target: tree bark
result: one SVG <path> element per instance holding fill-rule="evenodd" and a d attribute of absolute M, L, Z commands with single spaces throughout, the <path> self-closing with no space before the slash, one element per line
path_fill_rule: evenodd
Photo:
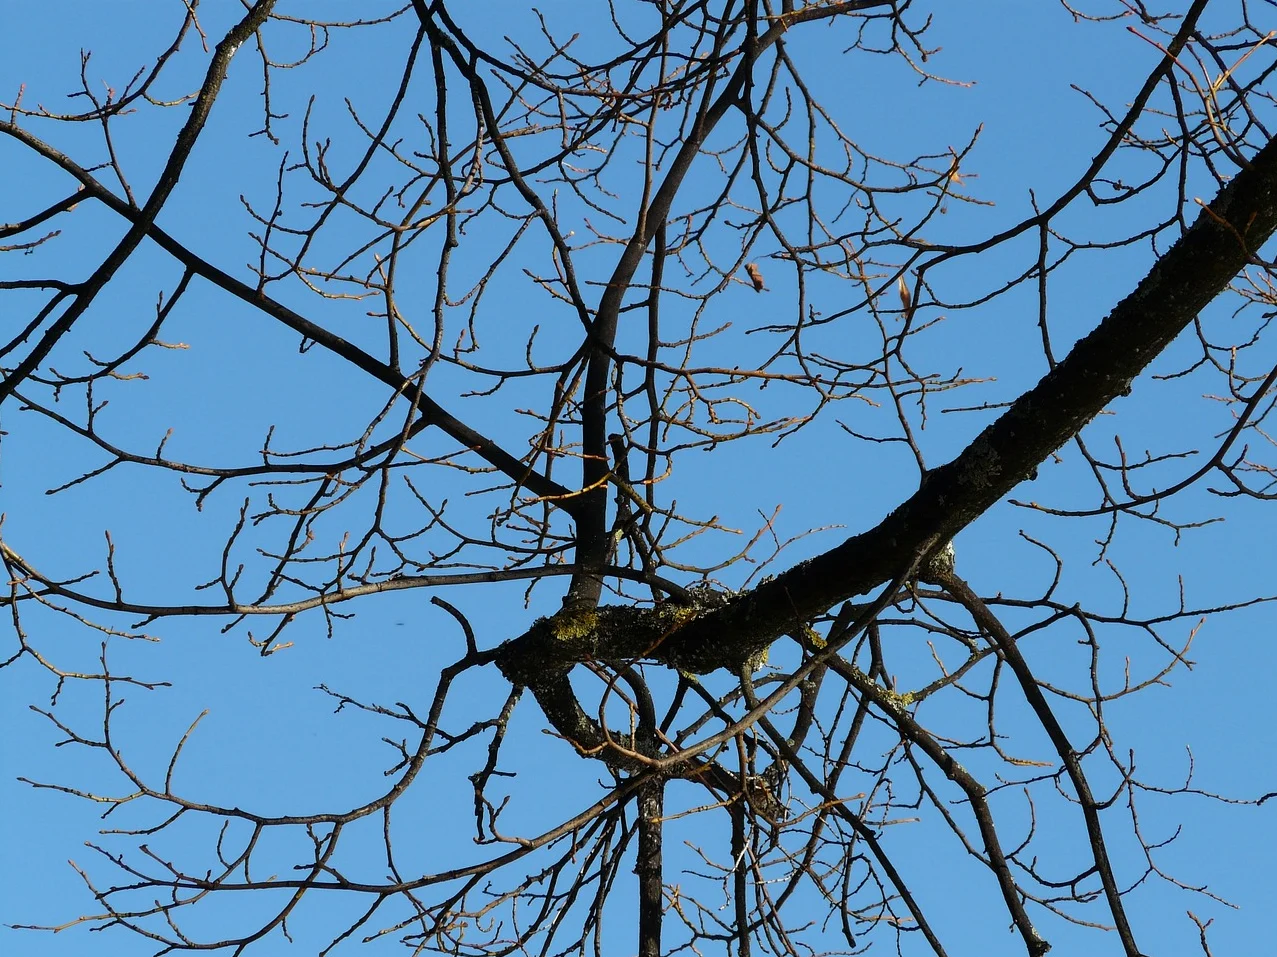
<path fill-rule="evenodd" d="M 641 788 L 638 797 L 639 820 L 638 825 L 638 848 L 635 868 L 639 884 L 638 957 L 661 957 L 661 932 L 663 913 L 663 869 L 662 844 L 664 780 L 659 778 Z"/>

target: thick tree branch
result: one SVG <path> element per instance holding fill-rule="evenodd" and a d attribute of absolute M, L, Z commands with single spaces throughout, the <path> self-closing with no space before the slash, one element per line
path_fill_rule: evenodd
<path fill-rule="evenodd" d="M 635 868 L 639 883 L 639 918 L 638 923 L 639 957 L 661 957 L 661 931 L 664 903 L 663 899 L 662 822 L 664 802 L 664 782 L 658 778 L 645 785 L 638 793 L 638 847 Z"/>
<path fill-rule="evenodd" d="M 952 461 L 928 473 L 918 491 L 875 527 L 792 569 L 678 630 L 663 646 L 689 670 L 702 671 L 727 664 L 715 661 L 725 636 L 731 636 L 735 656 L 752 654 L 800 623 L 897 575 L 912 559 L 918 545 L 932 535 L 946 543 L 1028 476 L 1036 466 L 1078 432 L 1111 401 L 1127 392 L 1132 382 L 1256 255 L 1277 228 L 1277 141 L 1270 141 L 1201 212 L 1192 226 L 1155 264 L 1138 286 L 1035 387 L 1029 390 Z"/>
<path fill-rule="evenodd" d="M 984 431 L 956 459 L 928 473 L 918 491 L 873 528 L 715 608 L 677 615 L 670 609 L 604 608 L 597 614 L 570 610 L 547 627 L 544 621 L 506 646 L 501 657 L 508 677 L 535 686 L 543 669 L 565 672 L 585 655 L 613 658 L 649 657 L 694 674 L 736 668 L 782 635 L 797 630 L 830 607 L 901 575 L 930 539 L 933 552 L 991 507 L 1114 399 L 1126 393 L 1134 379 L 1255 256 L 1277 227 L 1277 141 L 1270 142 L 1203 211 L 1190 229 L 1157 262 L 1133 292 L 1057 366 Z"/>

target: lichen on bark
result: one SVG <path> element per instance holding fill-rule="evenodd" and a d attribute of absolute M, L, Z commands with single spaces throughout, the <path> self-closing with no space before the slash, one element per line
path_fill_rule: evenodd
<path fill-rule="evenodd" d="M 735 671 L 742 662 L 761 657 L 767 645 L 752 642 L 746 648 L 725 635 L 711 647 L 699 647 L 695 655 L 687 654 L 681 643 L 669 641 L 686 625 L 728 604 L 735 596 L 703 588 L 693 588 L 685 602 L 667 602 L 651 607 L 608 605 L 588 610 L 566 608 L 553 616 L 537 619 L 523 635 L 506 643 L 496 659 L 504 675 L 515 684 L 535 688 L 538 682 L 564 675 L 575 664 L 586 661 L 627 663 L 642 659 L 658 662 L 687 674 L 705 674 L 723 667 Z"/>

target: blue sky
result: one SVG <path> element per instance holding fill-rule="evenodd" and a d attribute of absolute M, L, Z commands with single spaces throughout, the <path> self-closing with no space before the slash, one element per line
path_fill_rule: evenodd
<path fill-rule="evenodd" d="M 329 636 L 318 614 L 297 622 L 289 650 L 263 659 L 240 628 L 222 635 L 221 620 L 178 618 L 148 627 L 161 641 L 108 640 L 110 668 L 171 687 L 127 690 L 116 733 L 120 749 L 146 773 L 161 776 L 181 732 L 205 710 L 174 780 L 201 799 L 280 813 L 356 804 L 379 792 L 406 727 L 335 705 L 317 684 L 362 700 L 427 706 L 436 672 L 464 651 L 457 626 L 418 590 L 365 599 Z M 1073 182 L 1105 139 L 1096 109 L 1072 83 L 1120 111 L 1160 54 L 1121 23 L 1075 23 L 1060 5 L 991 1 L 976 10 L 936 8 L 931 68 L 958 83 L 923 83 L 894 60 L 842 54 L 853 39 L 840 24 L 794 32 L 790 54 L 803 58 L 817 94 L 869 152 L 898 160 L 962 147 L 979 131 L 963 188 L 987 205 L 954 204 L 926 233 L 933 242 L 971 242 L 1021 220 Z M 302 448 L 356 437 L 388 396 L 320 348 L 298 354 L 296 336 L 197 280 L 161 336 L 181 349 L 147 350 L 144 379 L 112 384 L 101 427 L 123 446 L 151 452 L 171 426 L 171 456 L 217 465 L 251 462 L 272 425 L 283 447 Z M 136 601 L 201 600 L 194 586 L 216 576 L 228 524 L 250 490 L 218 490 L 197 510 L 174 476 L 122 469 L 54 496 L 44 495 L 104 459 L 35 415 L 1 409 L 0 507 L 5 541 L 50 574 L 67 579 L 101 566 L 109 529 L 121 578 Z M 305 95 L 315 94 L 313 126 L 332 138 L 331 167 L 343 170 L 360 149 L 342 99 L 371 116 L 384 105 L 412 32 L 407 20 L 339 36 L 312 68 L 275 74 L 281 147 L 249 134 L 260 125 L 259 66 L 246 52 L 236 59 L 224 94 L 160 225 L 241 279 L 257 253 L 240 197 L 268 209 L 283 148 L 296 150 Z M 890 422 L 889 411 L 847 403 L 774 447 L 772 437 L 682 455 L 669 492 L 685 509 L 746 529 L 780 505 L 779 539 L 807 533 L 776 559 L 780 569 L 870 526 L 916 488 L 917 469 L 899 447 L 853 443 L 838 422 L 871 432 Z M 1141 779 L 1175 788 L 1194 756 L 1197 788 L 1246 799 L 1277 788 L 1263 758 L 1277 747 L 1268 683 L 1275 664 L 1272 605 L 1209 619 L 1193 645 L 1194 669 L 1108 710 L 1118 753 L 1135 748 Z M 97 840 L 99 807 L 17 782 L 17 776 L 113 793 L 128 787 L 98 755 L 69 745 L 29 704 L 47 708 L 55 684 L 28 660 L 2 674 L 0 922 L 58 924 L 93 907 L 68 859 L 107 872 L 84 843 Z M 1171 873 L 1240 905 L 1236 911 L 1153 880 L 1129 902 L 1148 953 L 1191 953 L 1196 933 L 1184 910 L 1213 919 L 1215 954 L 1254 952 L 1268 937 L 1274 839 L 1271 804 L 1257 809 L 1147 795 L 1139 824 L 1152 843 L 1184 830 L 1159 859 Z M 1207 607 L 1271 591 L 1270 522 L 1254 502 L 1217 499 L 1194 490 L 1166 507 L 1185 522 L 1227 513 L 1229 520 L 1174 536 L 1166 529 L 1125 520 L 1108 554 L 1132 588 L 1134 614 L 1154 616 L 1178 605 L 1181 574 L 1188 607 Z M 61 109 L 87 49 L 90 80 L 122 87 L 180 20 L 181 5 L 60 3 L 9 5 L 0 45 L 0 99 Z M 1009 401 L 1043 374 L 1034 289 L 1027 285 L 978 309 L 954 311 L 919 343 L 916 361 L 989 381 L 935 398 L 920 443 L 932 467 L 950 459 L 993 413 L 945 414 L 943 408 Z M 958 537 L 959 570 L 981 594 L 1034 595 L 1051 579 L 1051 562 L 1019 533 L 1053 542 L 1067 562 L 1060 600 L 1114 611 L 1122 599 L 1114 573 L 1098 559 L 1103 520 L 1062 521 L 1003 503 Z M 1195 342 L 1177 342 L 1086 437 L 1105 456 L 1119 430 L 1129 452 L 1205 447 L 1230 421 L 1207 375 L 1153 381 L 1194 361 Z M 1017 939 L 970 930 L 965 917 L 995 886 L 932 819 L 886 829 L 953 953 L 1017 953 Z M 529 699 L 518 709 L 501 769 L 517 773 L 503 826 L 531 833 L 597 798 L 599 769 L 564 752 Z M 474 859 L 470 751 L 438 758 L 429 781 L 398 807 L 405 867 L 429 872 Z M 68 375 L 86 369 L 83 351 L 108 356 L 153 318 L 158 294 L 170 295 L 181 271 L 153 246 L 143 248 L 47 364 Z M 518 267 L 545 269 L 545 248 L 529 241 L 487 297 L 482 319 L 484 358 L 518 357 L 533 323 L 547 355 L 572 336 L 574 319 L 533 289 Z M 1148 247 L 1085 253 L 1052 286 L 1051 327 L 1057 356 L 1099 321 L 1149 267 Z M 546 581 L 526 600 L 522 583 L 445 590 L 489 648 L 558 606 L 563 580 Z M 0 257 L 0 280 L 47 271 L 77 277 L 124 233 L 108 211 L 86 207 L 54 247 Z M 442 367 L 430 393 L 483 432 L 518 444 L 528 431 L 516 410 L 540 400 L 518 384 L 490 397 L 466 397 L 464 376 Z M 8 171 L 0 221 L 17 222 L 60 194 L 68 182 L 10 141 L 0 141 L 0 167 Z M 122 124 L 115 146 L 143 196 L 166 156 L 182 112 L 152 110 Z M 0 927 L 3 950 L 28 956 L 150 953 L 142 941 L 121 932 L 40 934 Z M 936 273 L 951 299 L 973 298 L 1005 282 L 1037 245 L 1035 236 Z M 382 328 L 359 302 L 324 301 L 287 285 L 275 294 L 310 317 L 376 353 Z M 758 297 L 742 283 L 713 302 L 707 324 L 762 325 L 792 292 L 781 263 L 764 259 L 772 291 Z M 64 668 L 93 668 L 102 638 L 59 615 L 30 613 L 31 638 Z M 1013 498 L 1084 508 L 1095 494 L 1068 448 Z M 1132 628 L 1105 632 L 1107 688 L 1159 667 L 1166 656 Z M 1058 225 L 1098 241 L 1124 235 L 1165 196 L 1141 204 L 1068 210 Z M 1042 849 L 1065 873 L 1080 853 L 1077 818 L 1049 799 L 1039 807 Z M 1035 663 L 1074 682 L 1086 676 L 1086 651 L 1065 628 L 1045 633 L 1028 650 Z M 535 36 L 529 7 L 503 2 L 462 8 L 480 37 Z M 490 674 L 466 677 L 450 730 L 490 714 L 509 689 Z M 291 925 L 302 954 L 360 901 L 314 899 Z M 455 281 L 481 274 L 502 235 L 500 225 L 475 224 Z M 89 730 L 102 707 L 100 686 L 69 684 L 57 713 Z M 670 825 L 668 847 L 695 840 L 723 851 L 721 816 L 700 814 Z M 86 163 L 102 154 L 99 131 L 86 124 L 49 133 L 55 145 Z M 555 1 L 544 12 L 594 43 L 601 11 Z M 460 517 L 481 520 L 487 500 L 468 501 L 466 478 L 445 473 L 437 489 Z M 192 930 L 215 934 L 265 905 L 240 900 L 211 909 Z M 193 42 L 162 93 L 175 96 L 197 83 L 206 62 Z M 207 849 L 207 824 L 153 841 L 161 857 Z M 379 878 L 375 819 L 344 863 Z M 1049 744 L 1025 722 L 1006 746 L 1026 759 L 1047 759 Z M 1217 302 L 1203 318 L 1222 338 L 1256 320 Z M 26 321 L 40 297 L 8 291 L 0 316 L 7 331 Z M 686 558 L 711 562 L 740 546 L 725 534 L 689 546 Z M 981 711 L 949 704 L 933 719 L 978 735 Z M 1140 875 L 1118 808 L 1111 824 L 1127 880 Z M 997 798 L 1009 833 L 1027 822 L 1024 802 L 1011 789 Z M 1087 935 L 1043 919 L 1059 954 L 1086 945 Z M 632 945 L 624 892 L 612 912 L 617 954 Z M 126 805 L 105 827 L 153 825 L 155 812 Z M 774 413 L 805 411 L 779 388 L 754 397 Z M 201 16 L 212 39 L 239 9 L 216 4 Z M 414 448 L 425 456 L 454 451 L 444 436 L 428 431 Z M 302 32 L 280 30 L 275 57 L 299 54 Z M 403 299 L 429 294 L 426 273 L 403 277 Z M 691 850 L 670 850 L 671 868 L 704 869 Z M 1184 641 L 1197 622 L 1191 617 L 1165 629 L 1169 641 Z M 1215 186 L 1195 171 L 1188 192 L 1209 199 Z M 565 217 L 584 230 L 591 214 L 564 200 Z M 822 343 L 862 334 L 847 324 L 829 326 Z M 760 349 L 759 339 L 732 334 L 723 349 Z M 690 192 L 714 186 L 709 164 L 695 171 Z M 249 543 L 276 546 L 279 532 L 268 522 Z M 608 262 L 607 247 L 581 254 L 588 266 Z M 970 769 L 993 776 L 993 764 L 973 753 Z M 687 788 L 670 801 L 691 806 L 704 798 Z M 422 87 L 408 115 L 433 108 Z M 393 519 L 407 529 L 420 517 L 405 510 Z M 290 951 L 277 935 L 261 953 Z M 930 668 L 922 645 L 909 667 Z"/>

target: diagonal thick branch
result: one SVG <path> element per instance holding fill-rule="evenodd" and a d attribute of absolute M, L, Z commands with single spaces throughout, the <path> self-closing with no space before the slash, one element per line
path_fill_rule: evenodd
<path fill-rule="evenodd" d="M 503 648 L 503 662 L 524 661 L 524 670 L 553 674 L 570 697 L 566 675 L 584 647 L 596 659 L 631 658 L 637 654 L 696 674 L 737 668 L 782 635 L 803 630 L 806 621 L 847 600 L 903 575 L 922 550 L 935 551 L 996 503 L 1113 400 L 1126 393 L 1135 379 L 1256 255 L 1277 228 L 1277 140 L 1266 145 L 1199 215 L 1193 225 L 1156 263 L 1140 283 L 1067 357 L 947 464 L 928 473 L 918 491 L 872 528 L 713 609 L 672 620 L 669 611 L 612 606 L 595 613 L 563 612 L 549 628 L 544 620 Z M 538 675 L 506 669 L 510 680 L 536 685 Z M 564 628 L 578 632 L 585 642 L 547 639 Z"/>
<path fill-rule="evenodd" d="M 9 135 L 69 173 L 84 186 L 83 196 L 94 198 L 133 224 L 128 236 L 148 237 L 190 271 L 342 358 L 401 394 L 417 408 L 421 422 L 435 427 L 522 487 L 573 515 L 580 507 L 580 496 L 541 473 L 447 411 L 423 390 L 418 379 L 407 378 L 393 367 L 207 261 L 155 224 L 147 214 L 117 197 L 91 174 L 70 158 L 9 121 L 0 121 L 0 133 Z M 0 399 L 6 397 L 34 367 L 32 356 L 42 359 L 57 338 L 54 334 L 72 313 L 69 309 L 17 369 L 0 383 Z"/>
<path fill-rule="evenodd" d="M 274 0 L 259 0 L 218 44 L 186 121 L 179 133 L 154 189 L 143 208 L 119 201 L 130 213 L 131 227 L 108 256 L 86 281 L 78 286 L 72 302 L 10 374 L 0 380 L 0 401 L 4 400 L 36 369 L 57 343 L 87 310 L 98 294 L 131 256 L 153 225 L 156 218 L 176 187 L 197 140 L 203 130 L 227 75 L 231 61 L 242 45 L 249 40 L 267 19 L 275 4 Z M 18 129 L 14 122 L 5 123 L 6 132 Z"/>
<path fill-rule="evenodd" d="M 1048 374 L 981 433 L 954 460 L 928 473 L 918 490 L 877 525 L 682 627 L 662 645 L 667 653 L 677 656 L 685 670 L 708 671 L 727 663 L 715 661 L 725 640 L 732 644 L 733 657 L 753 655 L 781 635 L 836 604 L 892 579 L 911 561 L 919 545 L 932 536 L 942 545 L 988 510 L 1115 399 L 1127 393 L 1132 382 L 1256 255 L 1277 229 L 1277 140 L 1269 142 L 1201 212 L 1189 230 L 1161 257 L 1134 290 Z"/>

